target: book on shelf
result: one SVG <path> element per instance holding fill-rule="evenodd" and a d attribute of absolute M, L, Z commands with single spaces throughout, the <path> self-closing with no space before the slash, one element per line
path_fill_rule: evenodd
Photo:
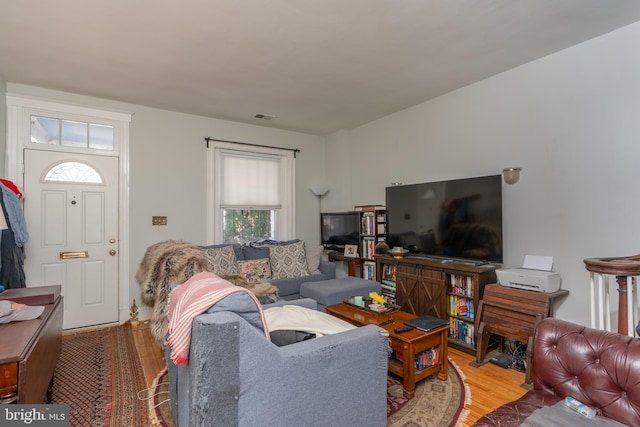
<path fill-rule="evenodd" d="M 371 211 L 386 210 L 386 207 L 383 205 L 360 205 L 354 207 L 354 211 L 360 212 L 367 211 Z"/>
<path fill-rule="evenodd" d="M 382 273 L 382 277 L 383 279 L 387 279 L 392 281 L 395 282 L 396 278 L 396 267 L 395 265 L 383 264 L 382 269 L 383 267 Z"/>
<path fill-rule="evenodd" d="M 363 263 L 362 272 L 362 278 L 366 280 L 374 280 L 376 279 L 375 268 L 375 262 L 370 261 L 366 261 Z"/>
<path fill-rule="evenodd" d="M 391 287 L 383 284 L 381 286 L 381 291 L 383 295 L 386 295 L 395 297 L 395 291 L 396 293 L 395 287 Z"/>
<path fill-rule="evenodd" d="M 362 258 L 367 259 L 374 259 L 375 249 L 375 239 L 371 237 L 364 237 L 362 240 Z"/>
<path fill-rule="evenodd" d="M 416 370 L 422 370 L 430 366 L 438 364 L 440 359 L 440 351 L 439 346 L 435 346 L 414 355 L 414 365 Z M 404 355 L 401 350 L 394 350 L 391 356 L 399 361 L 404 361 Z"/>
<path fill-rule="evenodd" d="M 474 334 L 474 325 L 452 317 L 449 323 L 449 332 L 450 338 L 460 341 L 464 342 L 470 345 L 475 345 Z"/>
<path fill-rule="evenodd" d="M 453 274 L 451 274 L 450 288 L 450 292 L 454 294 L 461 295 L 468 297 L 473 297 L 473 286 L 472 277 Z"/>
<path fill-rule="evenodd" d="M 449 308 L 448 313 L 452 316 L 461 316 L 469 318 L 470 320 L 474 320 L 474 312 L 475 310 L 473 300 L 465 296 L 449 295 Z"/>
<path fill-rule="evenodd" d="M 362 223 L 361 228 L 361 234 L 366 235 L 374 235 L 375 227 L 375 220 L 373 215 L 369 213 L 365 212 L 362 216 L 361 223 Z"/>

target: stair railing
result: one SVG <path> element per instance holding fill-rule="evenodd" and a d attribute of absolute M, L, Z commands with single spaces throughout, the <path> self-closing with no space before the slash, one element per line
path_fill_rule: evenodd
<path fill-rule="evenodd" d="M 584 260 L 586 268 L 590 273 L 591 319 L 591 327 L 611 331 L 609 288 L 609 278 L 613 276 L 617 282 L 619 295 L 618 308 L 618 333 L 633 337 L 636 330 L 635 325 L 638 320 L 637 285 L 637 279 L 640 275 L 640 254 L 628 257 L 596 258 L 589 258 Z M 637 327 L 640 329 L 640 322 Z"/>

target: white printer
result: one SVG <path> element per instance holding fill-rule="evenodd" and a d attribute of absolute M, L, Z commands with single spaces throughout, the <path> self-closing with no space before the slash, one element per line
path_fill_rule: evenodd
<path fill-rule="evenodd" d="M 558 291 L 561 284 L 561 277 L 559 273 L 555 273 L 551 271 L 553 263 L 553 257 L 526 255 L 523 264 L 522 268 L 504 269 L 500 269 L 496 270 L 498 281 L 501 285 L 516 288 L 548 293 Z"/>

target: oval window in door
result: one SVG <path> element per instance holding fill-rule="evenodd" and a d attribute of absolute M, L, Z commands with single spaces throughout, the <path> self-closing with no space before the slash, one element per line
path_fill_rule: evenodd
<path fill-rule="evenodd" d="M 80 183 L 91 184 L 104 184 L 104 181 L 100 173 L 90 166 L 85 163 L 74 161 L 66 161 L 57 164 L 50 168 L 44 175 L 43 181 L 48 182 Z"/>

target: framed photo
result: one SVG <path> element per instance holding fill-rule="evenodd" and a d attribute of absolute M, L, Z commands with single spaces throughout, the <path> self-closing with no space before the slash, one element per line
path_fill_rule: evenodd
<path fill-rule="evenodd" d="M 357 250 L 358 252 L 358 246 L 356 245 L 345 245 L 344 254 L 345 257 L 357 257 L 358 255 Z"/>

